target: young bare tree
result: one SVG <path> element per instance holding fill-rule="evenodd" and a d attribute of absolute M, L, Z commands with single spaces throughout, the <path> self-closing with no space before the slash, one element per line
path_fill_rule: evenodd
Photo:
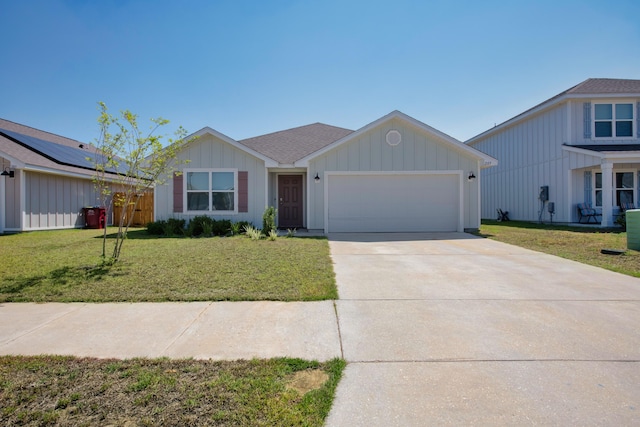
<path fill-rule="evenodd" d="M 188 142 L 186 139 L 187 131 L 180 126 L 171 137 L 156 134 L 161 127 L 167 125 L 170 121 L 160 118 L 151 119 L 152 125 L 147 133 L 141 133 L 138 124 L 138 116 L 127 110 L 121 111 L 119 116 L 110 115 L 104 102 L 99 102 L 100 114 L 98 118 L 100 129 L 100 137 L 96 140 L 97 150 L 93 160 L 96 170 L 94 181 L 102 204 L 109 212 L 113 203 L 122 206 L 119 217 L 113 219 L 114 225 L 118 227 L 111 256 L 107 259 L 107 236 L 106 223 L 104 228 L 102 254 L 103 262 L 113 264 L 119 260 L 123 243 L 134 216 L 128 212 L 135 212 L 139 199 L 137 195 L 150 190 L 156 185 L 160 185 L 171 176 L 179 164 L 184 163 L 177 160 L 178 151 Z"/>

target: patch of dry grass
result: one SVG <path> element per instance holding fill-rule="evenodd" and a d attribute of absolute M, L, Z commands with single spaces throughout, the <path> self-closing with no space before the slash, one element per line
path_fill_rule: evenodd
<path fill-rule="evenodd" d="M 344 361 L 336 359 L 325 363 L 311 362 L 295 359 L 282 359 L 222 362 L 189 360 L 147 359 L 117 360 L 49 356 L 27 357 L 3 356 L 0 360 L 0 425 L 127 425 L 210 426 L 250 425 L 255 426 L 321 426 L 329 412 L 336 387 L 345 365 Z M 311 388 L 300 390 L 290 385 L 305 373 L 324 380 L 315 382 Z"/>

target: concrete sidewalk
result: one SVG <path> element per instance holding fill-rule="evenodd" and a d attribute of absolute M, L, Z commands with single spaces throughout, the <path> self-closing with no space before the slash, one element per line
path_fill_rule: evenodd
<path fill-rule="evenodd" d="M 225 360 L 282 357 L 288 356 L 323 361 L 342 356 L 334 305 L 332 301 L 316 302 L 207 302 L 183 303 L 114 303 L 96 304 L 76 303 L 66 304 L 54 303 L 42 304 L 22 303 L 0 304 L 0 354 L 36 355 L 41 354 L 71 355 L 104 358 L 162 357 Z"/>

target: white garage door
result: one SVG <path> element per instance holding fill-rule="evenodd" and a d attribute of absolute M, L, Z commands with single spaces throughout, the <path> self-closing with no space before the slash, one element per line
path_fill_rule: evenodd
<path fill-rule="evenodd" d="M 400 175 L 388 174 L 366 175 L 328 175 L 327 219 L 329 232 L 427 232 L 458 231 L 460 220 L 459 174 L 416 174 Z"/>

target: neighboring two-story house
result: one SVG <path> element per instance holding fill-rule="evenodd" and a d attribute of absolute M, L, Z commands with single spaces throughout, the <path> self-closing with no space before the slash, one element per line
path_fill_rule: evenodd
<path fill-rule="evenodd" d="M 496 209 L 508 210 L 510 219 L 529 221 L 553 221 L 570 223 L 579 221 L 578 204 L 588 203 L 598 211 L 597 221 L 603 226 L 612 226 L 622 207 L 638 206 L 640 159 L 640 80 L 610 79 L 595 78 L 587 80 L 508 120 L 468 140 L 466 144 L 499 160 L 499 166 L 482 170 L 481 183 L 481 218 L 496 218 Z"/>

